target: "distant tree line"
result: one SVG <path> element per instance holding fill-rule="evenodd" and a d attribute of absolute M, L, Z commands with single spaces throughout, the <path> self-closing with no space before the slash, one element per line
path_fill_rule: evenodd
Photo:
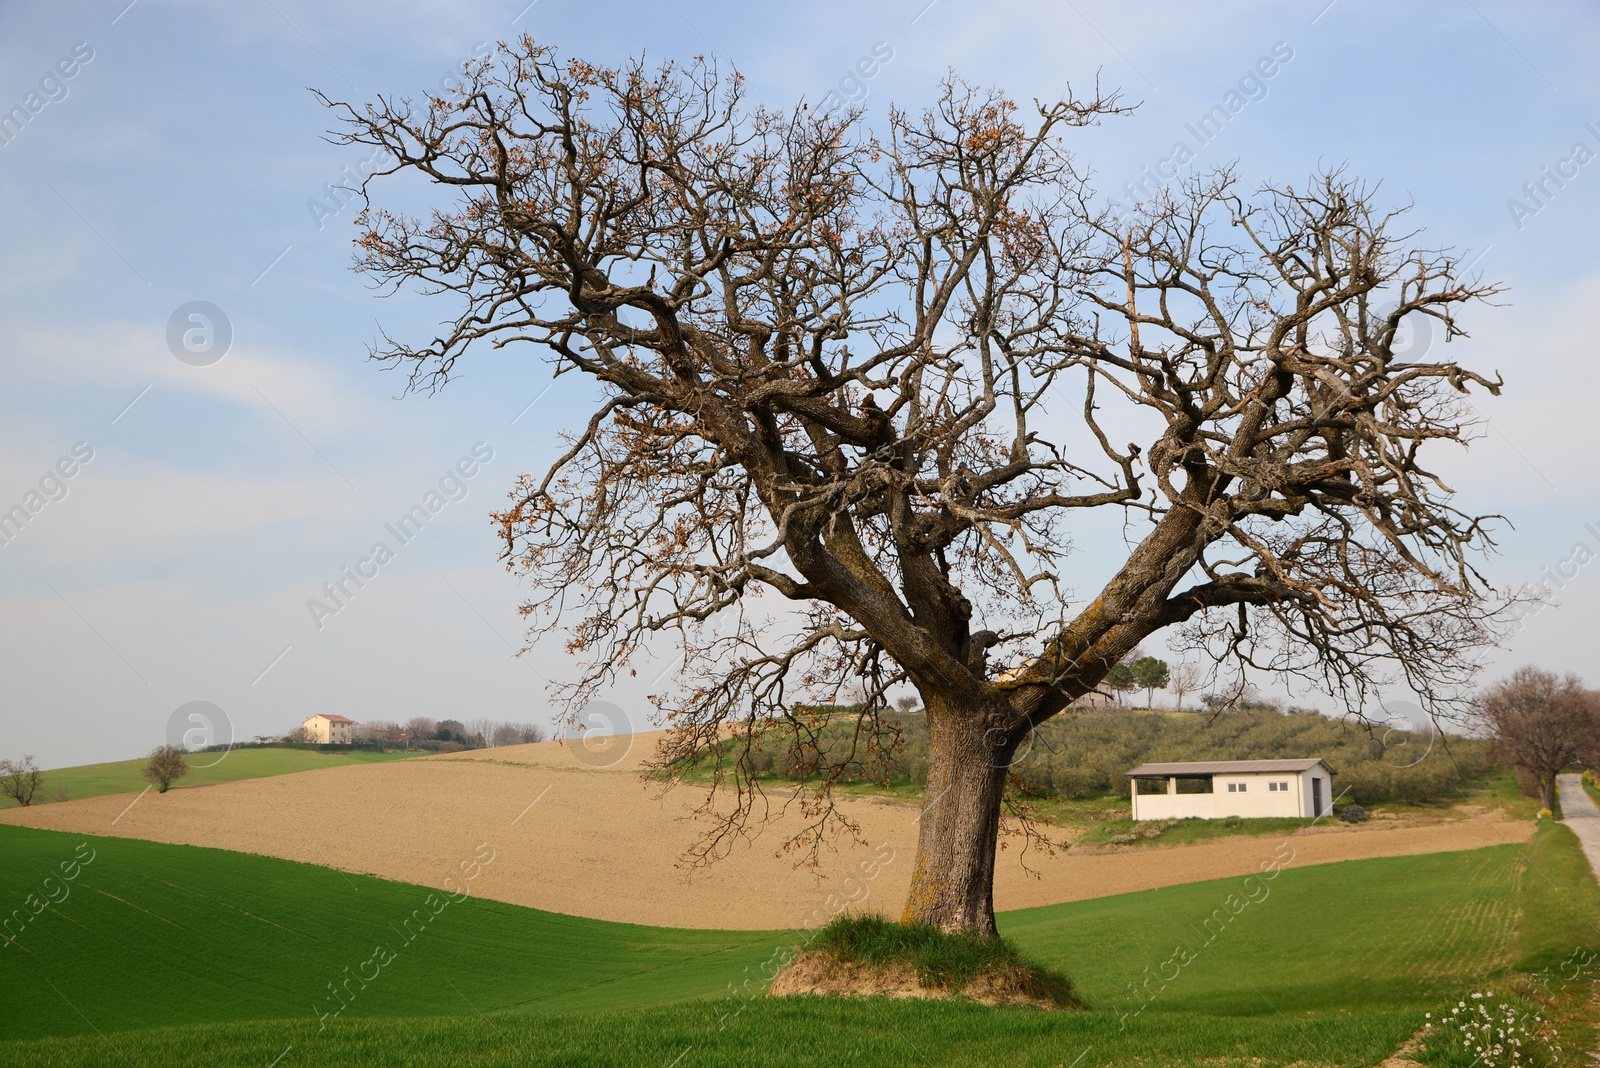
<path fill-rule="evenodd" d="M 1324 757 L 1335 768 L 1335 789 L 1357 803 L 1449 800 L 1463 783 L 1500 765 L 1512 770 L 1523 794 L 1538 799 L 1542 810 L 1554 809 L 1556 775 L 1574 769 L 1600 770 L 1600 693 L 1586 688 L 1579 677 L 1525 667 L 1479 691 L 1471 704 L 1471 735 L 1371 730 L 1267 697 L 1248 686 L 1233 694 L 1205 693 L 1199 702 L 1210 714 L 1197 716 L 1130 715 L 1101 703 L 1087 703 L 1039 728 L 1011 769 L 1022 786 L 1034 795 L 1084 798 L 1124 792 L 1126 770 L 1143 762 Z M 857 738 L 842 725 L 858 711 L 825 707 L 798 709 L 798 734 L 818 738 L 825 758 L 853 762 L 847 780 L 924 785 L 927 777 L 927 731 L 913 700 L 902 700 L 889 733 L 897 739 L 894 745 L 856 753 Z M 1169 665 L 1136 651 L 1109 673 L 1101 689 L 1115 695 L 1143 688 L 1150 703 L 1155 689 L 1174 688 L 1178 701 L 1200 684 L 1199 670 L 1190 664 Z M 805 778 L 819 758 L 794 756 L 805 747 L 787 747 L 780 741 L 750 755 L 756 772 L 791 779 Z"/>
<path fill-rule="evenodd" d="M 1011 769 L 1022 787 L 1036 796 L 1080 799 L 1126 793 L 1124 773 L 1141 762 L 1322 757 L 1336 770 L 1335 791 L 1363 804 L 1392 800 L 1422 802 L 1453 799 L 1462 784 L 1494 767 L 1491 741 L 1460 736 L 1399 735 L 1331 719 L 1307 709 L 1283 710 L 1278 703 L 1246 691 L 1231 708 L 1211 715 L 1145 715 L 1103 708 L 1081 709 L 1040 726 Z M 928 769 L 926 728 L 920 712 L 905 710 L 891 715 L 898 724 L 899 744 L 892 752 L 860 755 L 853 780 L 925 785 Z M 782 744 L 766 746 L 751 757 L 755 772 L 786 778 L 804 778 L 807 768 Z M 823 749 L 847 752 L 856 742 L 844 725 L 851 717 L 841 715 L 837 726 L 828 725 L 826 710 L 818 710 Z"/>
<path fill-rule="evenodd" d="M 374 720 L 356 724 L 352 730 L 352 743 L 335 745 L 339 748 L 376 750 L 403 749 L 448 752 L 541 742 L 548 735 L 543 727 L 532 723 L 495 721 L 484 718 L 465 721 L 417 716 L 402 724 L 394 721 Z M 280 738 L 263 736 L 256 739 L 258 743 L 316 744 L 316 739 L 308 729 L 301 727 Z"/>
<path fill-rule="evenodd" d="M 1143 690 L 1145 694 L 1145 708 L 1156 708 L 1156 691 L 1170 691 L 1172 695 L 1171 708 L 1182 711 L 1187 696 L 1196 692 L 1206 676 L 1205 670 L 1196 664 L 1182 662 L 1171 665 L 1159 658 L 1145 654 L 1141 648 L 1136 648 L 1112 668 L 1103 679 L 1097 692 L 1077 701 L 1078 707 L 1093 707 L 1104 704 L 1123 705 L 1123 695 Z"/>
<path fill-rule="evenodd" d="M 407 744 L 411 747 L 447 752 L 541 742 L 547 738 L 546 730 L 536 724 L 521 722 L 502 722 L 481 718 L 465 721 L 418 716 L 410 719 L 403 725 L 386 721 L 370 721 L 359 725 L 354 732 L 358 738 L 377 739 Z"/>

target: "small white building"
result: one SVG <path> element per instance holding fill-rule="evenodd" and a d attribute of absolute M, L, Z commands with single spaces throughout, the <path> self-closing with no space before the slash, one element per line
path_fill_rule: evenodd
<path fill-rule="evenodd" d="M 339 715 L 325 714 L 318 714 L 303 720 L 303 727 L 310 733 L 312 740 L 321 744 L 349 744 L 352 740 L 352 728 L 356 725 L 355 721 Z"/>
<path fill-rule="evenodd" d="M 1313 817 L 1331 814 L 1333 799 L 1331 780 L 1335 771 L 1321 758 L 1300 759 L 1186 762 L 1141 764 L 1125 774 L 1130 781 L 1133 820 L 1151 820 L 1181 818 L 1260 817 Z"/>

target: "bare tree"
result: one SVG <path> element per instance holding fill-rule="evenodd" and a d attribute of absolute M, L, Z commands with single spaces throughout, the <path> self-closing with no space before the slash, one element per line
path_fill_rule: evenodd
<path fill-rule="evenodd" d="M 1533 776 L 1541 808 L 1554 810 L 1556 775 L 1565 769 L 1594 757 L 1596 734 L 1600 729 L 1600 711 L 1594 694 L 1585 690 L 1576 674 L 1563 677 L 1531 667 L 1524 667 L 1486 689 L 1477 699 L 1474 706 L 1481 722 L 1494 739 L 1498 759 Z"/>
<path fill-rule="evenodd" d="M 0 794 L 9 797 L 23 808 L 31 805 L 43 782 L 43 773 L 38 767 L 32 755 L 26 755 L 20 760 L 0 760 Z"/>
<path fill-rule="evenodd" d="M 1200 665 L 1185 661 L 1171 666 L 1169 687 L 1174 691 L 1174 709 L 1181 712 L 1185 695 L 1194 691 L 1203 683 L 1206 673 Z"/>
<path fill-rule="evenodd" d="M 533 743 L 543 741 L 545 737 L 544 729 L 529 723 L 501 723 L 494 729 L 494 745 L 499 746 Z"/>
<path fill-rule="evenodd" d="M 144 778 L 156 786 L 159 793 L 165 793 L 173 782 L 187 774 L 190 769 L 185 759 L 185 751 L 180 747 L 169 745 L 162 745 L 153 750 L 142 773 Z"/>
<path fill-rule="evenodd" d="M 437 733 L 438 725 L 433 718 L 422 716 L 416 716 L 408 720 L 405 726 L 406 733 L 414 740 L 433 739 Z"/>
<path fill-rule="evenodd" d="M 353 729 L 353 737 L 357 740 L 381 740 L 390 738 L 401 732 L 398 724 L 392 721 L 376 720 L 369 720 L 356 725 Z"/>
<path fill-rule="evenodd" d="M 357 265 L 385 286 L 413 285 L 460 304 L 440 336 L 416 346 L 385 337 L 374 356 L 409 369 L 413 390 L 443 387 L 470 346 L 542 346 L 557 370 L 597 382 L 601 399 L 548 471 L 523 477 L 499 520 L 508 563 L 531 582 L 530 639 L 560 627 L 585 666 L 561 691 L 573 716 L 666 634 L 684 649 L 678 685 L 655 699 L 670 728 L 656 756 L 660 768 L 715 767 L 702 858 L 720 856 L 770 804 L 751 774 L 751 747 L 787 745 L 816 791 L 795 797 L 811 818 L 801 844 L 852 824 L 829 800 L 837 776 L 883 765 L 898 742 L 886 695 L 914 685 L 928 714 L 929 773 L 905 918 L 993 934 L 992 878 L 1011 759 L 1033 728 L 1094 688 L 1141 640 L 1166 628 L 1223 663 L 1306 676 L 1351 703 L 1397 674 L 1435 708 L 1471 679 L 1490 592 L 1471 562 L 1489 543 L 1483 520 L 1458 511 L 1419 453 L 1469 434 L 1468 389 L 1500 386 L 1449 361 L 1395 353 L 1396 331 L 1422 317 L 1456 338 L 1455 307 L 1496 291 L 1466 279 L 1454 254 L 1422 248 L 1343 173 L 1249 193 L 1228 173 L 1188 184 L 1120 223 L 1101 213 L 1060 140 L 1120 110 L 1116 96 L 1070 97 L 1024 113 L 1001 95 L 950 79 L 926 113 L 891 112 L 882 137 L 861 132 L 858 117 L 746 107 L 741 80 L 702 63 L 611 69 L 566 59 L 525 37 L 473 67 L 449 97 L 338 108 L 341 140 L 391 159 L 362 189 L 402 172 L 435 183 L 448 201 L 423 219 L 366 204 Z M 1119 509 L 1132 542 L 1126 561 L 1084 602 L 1060 578 L 1078 514 Z M 839 716 L 853 745 L 814 744 Z M 1116 443 L 1135 427 L 1146 445 Z"/>

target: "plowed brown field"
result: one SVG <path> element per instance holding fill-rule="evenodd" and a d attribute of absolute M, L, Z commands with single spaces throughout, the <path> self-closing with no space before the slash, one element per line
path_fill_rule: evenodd
<path fill-rule="evenodd" d="M 0 821 L 43 828 L 207 846 L 268 855 L 438 887 L 483 842 L 497 851 L 470 886 L 476 895 L 552 911 L 631 923 L 692 928 L 773 929 L 805 926 L 848 902 L 896 915 L 907 889 L 915 847 L 917 807 L 898 802 L 849 797 L 841 804 L 859 824 L 867 844 L 826 853 L 819 871 L 795 870 L 793 858 L 775 855 L 779 843 L 801 825 L 797 816 L 781 818 L 709 870 L 690 871 L 678 865 L 700 827 L 688 815 L 705 795 L 689 784 L 667 791 L 640 779 L 640 760 L 653 749 L 654 735 L 612 741 L 631 750 L 608 769 L 588 766 L 579 747 L 547 743 L 307 772 L 140 795 L 123 794 L 0 812 Z M 1135 847 L 1093 855 L 1029 853 L 1037 878 L 1023 870 L 1015 845 L 1001 854 L 996 877 L 996 907 L 1008 910 L 1254 872 L 1286 839 L 1263 835 L 1174 847 Z M 1287 838 L 1295 867 L 1350 859 L 1468 849 L 1527 840 L 1534 826 L 1484 813 L 1451 820 L 1308 827 Z"/>

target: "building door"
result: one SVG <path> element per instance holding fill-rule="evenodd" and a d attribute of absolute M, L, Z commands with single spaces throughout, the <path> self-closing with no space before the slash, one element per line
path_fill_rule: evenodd
<path fill-rule="evenodd" d="M 1311 781 L 1313 806 L 1313 815 L 1319 817 L 1323 815 L 1322 792 L 1322 780 L 1314 777 Z"/>

